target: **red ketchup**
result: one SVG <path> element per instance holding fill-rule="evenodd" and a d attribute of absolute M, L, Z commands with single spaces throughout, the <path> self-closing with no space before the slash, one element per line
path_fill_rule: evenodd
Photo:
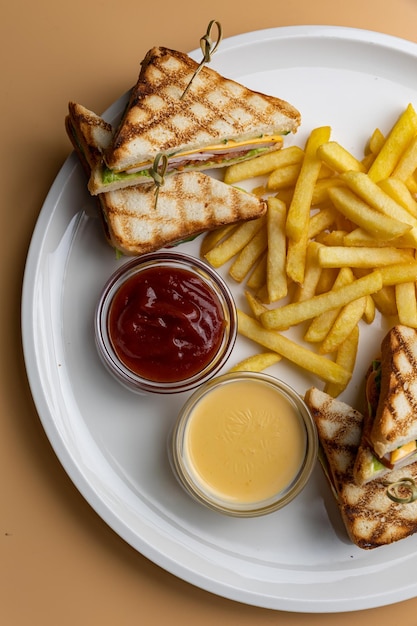
<path fill-rule="evenodd" d="M 126 281 L 115 294 L 110 308 L 108 326 L 109 334 L 116 354 L 126 367 L 141 377 L 158 382 L 173 382 L 187 379 L 202 370 L 214 357 L 223 341 L 224 321 L 221 304 L 217 296 L 209 286 L 197 275 L 184 269 L 163 267 L 151 267 L 136 274 Z"/>

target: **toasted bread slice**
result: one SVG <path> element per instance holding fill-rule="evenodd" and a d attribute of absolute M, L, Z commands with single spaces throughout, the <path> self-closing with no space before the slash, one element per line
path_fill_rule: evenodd
<path fill-rule="evenodd" d="M 279 98 L 255 92 L 236 82 L 225 78 L 206 65 L 194 79 L 185 97 L 181 97 L 199 65 L 192 58 L 181 52 L 161 47 L 155 47 L 150 50 L 142 62 L 138 81 L 131 91 L 129 101 L 119 126 L 116 130 L 112 144 L 105 152 L 105 162 L 112 172 L 123 173 L 149 169 L 158 153 L 169 155 L 169 167 L 203 169 L 222 166 L 253 156 L 257 150 L 277 150 L 283 145 L 281 135 L 296 131 L 300 123 L 300 113 L 289 103 Z"/>
<path fill-rule="evenodd" d="M 222 226 L 261 217 L 266 211 L 266 203 L 255 196 L 242 190 L 228 185 L 201 172 L 188 172 L 168 177 L 160 188 L 157 201 L 155 201 L 155 186 L 151 184 L 135 186 L 100 194 L 97 198 L 104 221 L 106 236 L 111 245 L 125 255 L 138 255 L 172 245 L 182 240 L 194 237 L 202 232 Z M 87 173 L 94 169 L 101 161 L 102 152 L 112 134 L 111 126 L 104 122 L 99 116 L 79 105 L 71 104 L 66 121 L 67 132 L 80 158 Z"/>
<path fill-rule="evenodd" d="M 353 543 L 363 549 L 371 549 L 396 542 L 417 532 L 417 500 L 405 503 L 395 502 L 389 497 L 387 484 L 380 480 L 375 480 L 362 486 L 357 485 L 353 476 L 353 467 L 362 432 L 363 416 L 359 411 L 315 388 L 310 388 L 305 395 L 305 401 L 311 412 L 317 428 L 321 449 L 321 459 L 323 468 L 330 482 L 348 535 Z M 389 480 L 393 483 L 406 478 L 417 481 L 417 462 L 405 468 L 391 472 Z"/>
<path fill-rule="evenodd" d="M 380 397 L 375 417 L 370 434 L 371 443 L 377 455 L 381 458 L 407 443 L 417 440 L 417 330 L 403 325 L 395 325 L 384 338 L 381 345 L 381 384 Z"/>

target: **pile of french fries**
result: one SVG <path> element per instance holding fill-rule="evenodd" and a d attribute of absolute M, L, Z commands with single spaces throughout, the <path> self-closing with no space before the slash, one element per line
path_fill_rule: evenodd
<path fill-rule="evenodd" d="M 304 148 L 291 146 L 227 168 L 224 181 L 233 184 L 259 176 L 264 177 L 265 185 L 252 190 L 267 200 L 268 209 L 265 217 L 208 233 L 202 241 L 201 254 L 216 269 L 229 262 L 229 276 L 243 285 L 249 313 L 238 310 L 239 333 L 262 346 L 262 350 L 237 365 L 233 369 L 261 371 L 284 357 L 321 378 L 328 393 L 335 397 L 345 389 L 351 379 L 357 356 L 360 327 L 374 321 L 376 312 L 412 327 L 417 327 L 417 114 L 410 103 L 385 136 L 378 127 L 371 135 L 359 159 L 331 138 L 331 127 L 325 126 L 312 130 Z M 284 331 L 296 326 L 302 329 L 302 341 L 289 340 Z"/>

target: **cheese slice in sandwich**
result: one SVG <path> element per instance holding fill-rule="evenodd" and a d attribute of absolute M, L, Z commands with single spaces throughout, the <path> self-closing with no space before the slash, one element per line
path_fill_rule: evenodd
<path fill-rule="evenodd" d="M 196 236 L 202 232 L 214 229 L 221 226 L 262 217 L 266 211 L 266 203 L 252 194 L 224 183 L 202 172 L 190 171 L 168 177 L 160 187 L 156 203 L 155 194 L 155 185 L 151 183 L 128 187 L 99 194 L 96 198 L 99 206 L 107 239 L 111 245 L 124 255 L 138 255 L 157 250 Z M 97 171 L 97 166 L 101 161 L 103 152 L 112 140 L 113 132 L 112 126 L 98 116 L 81 105 L 70 103 L 65 123 L 67 132 L 88 176 Z"/>
<path fill-rule="evenodd" d="M 155 47 L 148 52 L 142 62 L 137 84 L 132 88 L 128 103 L 110 146 L 104 152 L 105 167 L 100 181 L 91 181 L 89 187 L 92 194 L 100 193 L 112 187 L 149 182 L 151 178 L 150 171 L 158 154 L 164 154 L 168 159 L 167 172 L 193 170 L 204 170 L 229 165 L 266 152 L 281 149 L 283 142 L 282 136 L 297 130 L 301 119 L 297 109 L 284 100 L 257 92 L 222 76 L 214 70 L 206 66 L 195 76 L 187 93 L 181 97 L 199 65 L 185 53 L 161 47 Z"/>
<path fill-rule="evenodd" d="M 381 357 L 374 361 L 368 373 L 366 383 L 367 411 L 365 417 L 365 426 L 354 469 L 355 478 L 359 485 L 386 475 L 395 469 L 409 465 L 417 460 L 417 330 L 400 324 L 391 328 L 384 338 L 381 345 Z"/>
<path fill-rule="evenodd" d="M 411 494 L 417 479 L 417 463 L 390 473 L 389 485 L 383 480 L 375 480 L 360 486 L 356 482 L 353 475 L 353 468 L 362 433 L 363 415 L 347 404 L 314 387 L 305 392 L 305 401 L 311 412 L 317 428 L 320 445 L 320 461 L 330 484 L 349 538 L 355 544 L 360 548 L 368 550 L 387 545 L 405 538 L 417 532 L 417 501 Z"/>

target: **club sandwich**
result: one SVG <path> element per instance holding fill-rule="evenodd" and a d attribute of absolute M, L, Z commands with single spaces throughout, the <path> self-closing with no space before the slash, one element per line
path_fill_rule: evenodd
<path fill-rule="evenodd" d="M 347 404 L 314 387 L 306 391 L 305 400 L 311 412 L 317 428 L 320 445 L 319 460 L 330 485 L 350 540 L 360 548 L 368 550 L 387 545 L 406 538 L 417 532 L 417 462 L 402 469 L 390 471 L 389 480 L 374 480 L 363 485 L 357 485 L 353 475 L 353 468 L 362 433 L 363 414 Z"/>
<path fill-rule="evenodd" d="M 206 66 L 194 77 L 198 65 L 188 54 L 162 47 L 154 47 L 146 55 L 142 62 L 137 84 L 131 89 L 128 103 L 110 144 L 104 152 L 100 178 L 94 176 L 89 185 L 90 193 L 95 194 L 126 186 L 152 181 L 152 171 L 156 157 L 163 153 L 168 159 L 167 173 L 192 170 L 205 170 L 229 165 L 266 152 L 281 149 L 283 142 L 282 136 L 297 130 L 301 120 L 299 111 L 285 100 L 257 92 L 222 76 L 214 70 Z M 183 98 L 185 91 L 191 80 L 191 85 Z"/>
<path fill-rule="evenodd" d="M 386 475 L 394 469 L 409 465 L 417 460 L 417 330 L 400 324 L 391 328 L 382 341 L 380 358 L 374 360 L 367 374 L 366 387 L 366 407 L 363 433 L 354 468 L 354 476 L 358 484 L 363 484 L 382 476 Z"/>
<path fill-rule="evenodd" d="M 124 255 L 138 255 L 157 250 L 196 236 L 200 233 L 228 224 L 259 218 L 266 213 L 266 203 L 253 194 L 226 184 L 202 172 L 192 171 L 177 174 L 167 178 L 160 187 L 156 200 L 156 186 L 152 183 L 128 187 L 100 194 L 96 197 L 99 207 L 107 239 L 112 246 Z M 68 134 L 88 177 L 102 159 L 103 152 L 113 139 L 113 127 L 93 112 L 78 104 L 70 103 L 65 123 Z"/>

